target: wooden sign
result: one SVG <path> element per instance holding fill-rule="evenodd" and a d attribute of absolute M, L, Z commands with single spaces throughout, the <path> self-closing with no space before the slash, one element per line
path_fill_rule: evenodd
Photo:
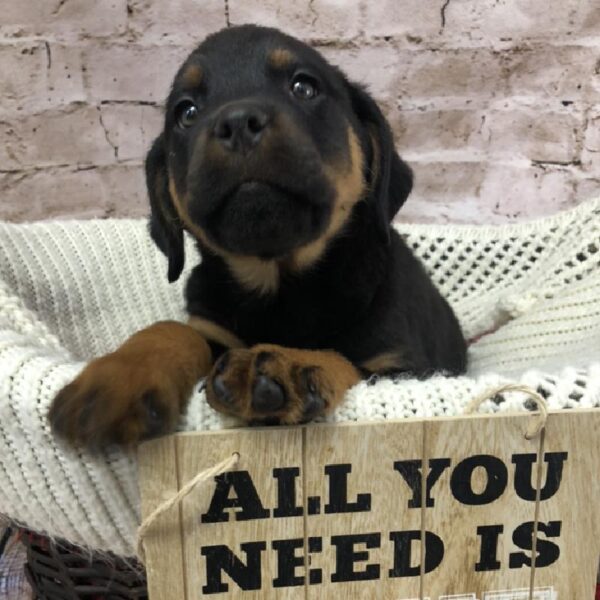
<path fill-rule="evenodd" d="M 600 411 L 551 412 L 541 435 L 530 441 L 524 437 L 530 414 L 482 416 L 360 424 L 311 425 L 297 428 L 252 428 L 178 435 L 145 444 L 140 453 L 140 483 L 144 518 L 203 470 L 238 452 L 241 458 L 234 470 L 209 479 L 153 523 L 144 541 L 150 600 L 203 598 L 278 599 L 500 600 L 593 600 L 600 549 Z"/>

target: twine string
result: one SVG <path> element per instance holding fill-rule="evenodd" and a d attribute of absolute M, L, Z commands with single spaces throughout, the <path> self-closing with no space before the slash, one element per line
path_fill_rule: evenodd
<path fill-rule="evenodd" d="M 183 486 L 177 493 L 162 503 L 149 515 L 145 518 L 138 529 L 137 538 L 137 552 L 142 561 L 145 562 L 144 540 L 149 530 L 159 517 L 173 507 L 177 505 L 187 496 L 199 486 L 211 479 L 234 468 L 238 464 L 240 457 L 239 452 L 234 452 L 231 456 L 217 464 L 200 472 Z"/>
<path fill-rule="evenodd" d="M 530 421 L 525 434 L 525 438 L 529 440 L 533 439 L 539 435 L 546 424 L 549 409 L 546 401 L 543 396 L 529 386 L 518 384 L 505 384 L 505 385 L 487 390 L 471 401 L 467 406 L 465 410 L 465 414 L 472 414 L 476 412 L 484 402 L 491 399 L 497 395 L 506 392 L 521 392 L 529 396 L 537 405 L 538 411 Z"/>

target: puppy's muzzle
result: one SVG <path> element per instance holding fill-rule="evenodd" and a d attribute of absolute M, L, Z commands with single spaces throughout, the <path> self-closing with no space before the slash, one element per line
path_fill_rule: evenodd
<path fill-rule="evenodd" d="M 231 152 L 246 154 L 259 145 L 272 120 L 272 114 L 264 107 L 255 102 L 246 101 L 228 105 L 221 110 L 216 117 L 213 129 L 213 136 L 225 149 Z"/>

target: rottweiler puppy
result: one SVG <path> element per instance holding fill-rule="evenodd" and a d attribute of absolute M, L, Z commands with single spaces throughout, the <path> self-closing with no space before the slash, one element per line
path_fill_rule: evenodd
<path fill-rule="evenodd" d="M 94 447 L 110 443 L 127 444 L 174 430 L 196 383 L 205 376 L 207 401 L 217 410 L 253 423 L 298 424 L 330 412 L 341 402 L 347 389 L 369 374 L 409 373 L 420 378 L 437 371 L 458 375 L 466 366 L 465 341 L 453 312 L 390 222 L 410 193 L 413 181 L 411 170 L 395 151 L 391 130 L 376 103 L 362 87 L 351 82 L 315 50 L 275 29 L 246 25 L 211 34 L 186 60 L 176 75 L 166 106 L 164 129 L 147 154 L 146 171 L 151 208 L 150 234 L 168 259 L 168 280 L 177 280 L 184 266 L 184 229 L 196 239 L 203 260 L 191 271 L 186 290 L 189 323 L 161 322 L 133 335 L 117 351 L 93 361 L 57 395 L 49 415 L 53 430 L 69 440 Z"/>

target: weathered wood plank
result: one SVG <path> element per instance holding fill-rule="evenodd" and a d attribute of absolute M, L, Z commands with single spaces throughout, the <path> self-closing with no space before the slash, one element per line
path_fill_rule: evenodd
<path fill-rule="evenodd" d="M 179 507 L 175 507 L 160 517 L 148 532 L 144 544 L 149 595 L 154 600 L 171 600 L 175 598 L 187 598 L 184 583 L 184 570 Z M 139 463 L 139 475 L 142 516 L 146 516 L 162 503 L 176 494 L 179 489 L 176 467 L 176 437 L 170 436 L 159 440 L 148 442 L 142 445 L 138 453 Z"/>
<path fill-rule="evenodd" d="M 320 500 L 320 512 L 306 517 L 306 536 L 322 539 L 322 551 L 311 554 L 311 567 L 320 571 L 322 584 L 309 585 L 307 599 L 342 598 L 368 598 L 374 600 L 393 600 L 419 597 L 418 538 L 413 545 L 412 565 L 417 565 L 416 573 L 405 573 L 395 562 L 395 548 L 400 556 L 402 541 L 414 532 L 420 537 L 421 509 L 408 507 L 414 493 L 394 465 L 397 461 L 419 461 L 423 450 L 423 422 L 391 424 L 308 426 L 305 435 L 305 496 L 310 507 L 312 497 Z M 352 511 L 330 513 L 337 508 Z"/>
<path fill-rule="evenodd" d="M 535 492 L 533 499 L 522 499 L 514 492 L 515 466 L 513 460 L 516 455 L 524 455 L 536 463 L 540 440 L 527 440 L 524 435 L 530 416 L 499 416 L 430 421 L 425 425 L 425 450 L 428 460 L 447 460 L 447 466 L 432 489 L 432 501 L 436 504 L 426 510 L 424 525 L 432 537 L 427 551 L 431 572 L 424 574 L 424 594 L 433 598 L 446 595 L 473 594 L 478 598 L 493 590 L 530 588 L 530 568 L 510 569 L 510 555 L 517 550 L 512 539 L 514 530 L 523 523 L 535 521 Z"/>
<path fill-rule="evenodd" d="M 600 555 L 600 511 L 599 507 L 600 491 L 600 411 L 566 411 L 559 414 L 551 413 L 547 421 L 544 442 L 544 468 L 542 474 L 541 489 L 543 493 L 539 508 L 539 520 L 537 544 L 537 558 L 534 579 L 536 588 L 552 587 L 559 599 L 568 598 L 585 600 L 594 598 L 596 574 Z M 559 556 L 553 560 L 558 550 Z"/>
<path fill-rule="evenodd" d="M 240 460 L 234 476 L 221 476 L 222 481 L 236 482 L 222 485 L 227 498 L 241 497 L 242 507 L 214 511 L 212 516 L 206 517 L 217 488 L 215 484 L 204 486 L 184 499 L 182 507 L 182 522 L 185 533 L 184 552 L 188 598 L 198 598 L 203 594 L 218 598 L 264 599 L 271 593 L 284 600 L 304 599 L 304 589 L 302 585 L 274 589 L 279 575 L 278 552 L 273 545 L 279 540 L 304 539 L 304 524 L 302 516 L 279 518 L 275 516 L 279 501 L 274 469 L 296 469 L 301 474 L 302 462 L 302 428 L 267 428 L 263 429 L 243 429 L 194 435 L 177 436 L 177 446 L 179 475 L 182 482 L 188 481 L 199 472 L 221 461 L 235 452 L 239 452 Z M 254 560 L 260 561 L 261 569 L 245 569 L 239 565 L 240 581 L 236 583 L 228 573 L 216 567 L 210 569 L 215 579 L 207 581 L 207 569 L 218 564 L 225 545 L 243 564 L 248 565 Z M 297 476 L 295 498 L 298 506 L 303 506 L 301 478 Z M 227 521 L 211 522 L 219 512 Z M 254 517 L 247 520 L 236 520 L 240 518 Z M 286 548 L 280 548 L 279 552 L 285 553 Z M 296 569 L 300 575 L 303 569 Z"/>

